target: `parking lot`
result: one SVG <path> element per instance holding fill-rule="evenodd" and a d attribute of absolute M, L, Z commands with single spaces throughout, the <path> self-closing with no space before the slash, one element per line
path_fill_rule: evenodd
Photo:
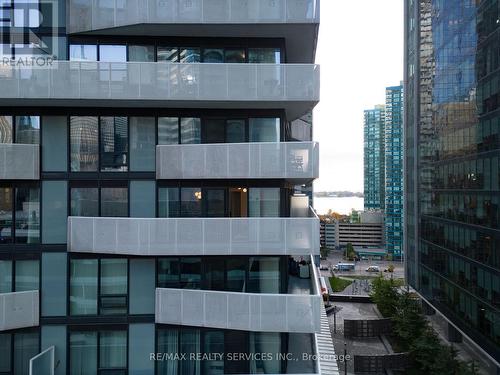
<path fill-rule="evenodd" d="M 372 266 L 378 266 L 381 272 L 387 277 L 391 277 L 390 272 L 382 272 L 385 270 L 392 264 L 394 267 L 394 271 L 392 274 L 392 278 L 399 279 L 404 278 L 404 264 L 400 261 L 374 260 L 363 260 L 350 262 L 343 259 L 343 252 L 339 250 L 331 250 L 331 251 L 327 259 L 320 262 L 323 269 L 325 265 L 330 269 L 339 263 L 354 263 L 355 267 L 354 271 L 335 271 L 335 275 L 356 276 L 376 276 L 378 272 L 367 272 L 366 269 Z M 330 271 L 326 270 L 322 270 L 321 272 L 323 276 L 330 276 Z"/>

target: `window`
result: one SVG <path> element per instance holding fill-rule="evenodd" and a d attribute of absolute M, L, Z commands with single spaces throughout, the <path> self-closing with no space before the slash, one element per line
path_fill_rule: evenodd
<path fill-rule="evenodd" d="M 0 116 L 0 143 L 11 143 L 13 142 L 21 144 L 39 144 L 40 140 L 40 116 Z M 13 138 L 15 133 L 15 139 Z"/>
<path fill-rule="evenodd" d="M 204 189 L 203 194 L 203 198 L 205 206 L 205 217 L 222 217 L 226 216 L 225 213 L 225 189 Z"/>
<path fill-rule="evenodd" d="M 125 45 L 99 45 L 99 61 L 108 62 L 127 62 L 127 49 Z"/>
<path fill-rule="evenodd" d="M 27 186 L 25 187 L 21 186 L 16 188 L 8 187 L 0 187 L 0 243 L 12 243 L 12 242 L 28 244 L 37 244 L 40 240 L 40 217 L 39 188 Z M 15 223 L 13 219 L 13 212 L 15 208 Z"/>
<path fill-rule="evenodd" d="M 204 143 L 224 143 L 225 139 L 225 129 L 226 121 L 223 119 L 206 119 L 204 122 Z"/>
<path fill-rule="evenodd" d="M 179 192 L 179 188 L 173 187 L 169 188 L 159 188 L 158 193 L 158 209 L 159 217 L 165 218 L 172 217 L 180 217 L 180 207 Z"/>
<path fill-rule="evenodd" d="M 197 144 L 201 143 L 201 122 L 199 118 L 181 118 L 181 144 Z"/>
<path fill-rule="evenodd" d="M 72 259 L 70 265 L 70 315 L 97 315 L 97 287 L 98 265 L 98 259 Z"/>
<path fill-rule="evenodd" d="M 177 47 L 167 47 L 159 46 L 157 49 L 157 61 L 160 62 L 178 62 L 179 60 L 179 52 Z"/>
<path fill-rule="evenodd" d="M 179 144 L 179 118 L 175 117 L 159 117 L 158 120 L 158 144 L 160 145 Z"/>
<path fill-rule="evenodd" d="M 202 212 L 201 209 L 201 205 L 202 195 L 201 188 L 181 188 L 181 192 L 180 213 L 182 217 L 201 217 Z"/>
<path fill-rule="evenodd" d="M 203 62 L 206 63 L 224 63 L 224 49 L 204 49 L 203 54 Z"/>
<path fill-rule="evenodd" d="M 129 54 L 128 61 L 135 62 L 155 62 L 155 50 L 154 46 L 138 45 L 130 45 L 129 48 Z"/>
<path fill-rule="evenodd" d="M 79 188 L 77 187 L 71 189 L 71 216 L 99 217 L 99 200 L 98 195 L 99 195 L 97 187 L 83 187 Z"/>
<path fill-rule="evenodd" d="M 100 331 L 75 331 L 71 332 L 69 341 L 70 347 L 70 375 L 98 374 L 101 375 L 110 374 L 114 374 L 125 375 L 127 366 L 127 334 L 126 330 L 104 330 Z"/>
<path fill-rule="evenodd" d="M 89 116 L 85 117 L 77 116 L 79 117 L 73 116 L 70 120 L 70 139 L 71 161 L 71 172 L 98 171 L 98 118 Z"/>
<path fill-rule="evenodd" d="M 128 171 L 128 121 L 126 117 L 100 117 L 101 135 L 100 142 L 101 158 L 101 171 Z"/>
<path fill-rule="evenodd" d="M 13 224 L 13 189 L 9 187 L 0 187 L 0 244 L 11 243 L 13 238 L 12 228 Z"/>
<path fill-rule="evenodd" d="M 243 49 L 226 49 L 225 52 L 225 63 L 245 63 L 246 61 L 246 57 L 245 50 Z"/>
<path fill-rule="evenodd" d="M 97 61 L 97 45 L 83 45 L 75 44 L 70 46 L 70 61 Z"/>
<path fill-rule="evenodd" d="M 127 313 L 128 279 L 128 263 L 126 259 L 71 259 L 70 266 L 70 315 L 98 315 L 123 315 Z"/>
<path fill-rule="evenodd" d="M 249 278 L 249 284 L 248 293 L 269 293 L 276 294 L 280 293 L 280 276 L 279 257 L 250 257 Z"/>
<path fill-rule="evenodd" d="M 280 188 L 249 188 L 249 217 L 280 217 Z"/>
<path fill-rule="evenodd" d="M 40 116 L 16 116 L 15 121 L 15 143 L 28 144 L 39 144 L 40 134 Z"/>
<path fill-rule="evenodd" d="M 27 291 L 39 290 L 39 260 L 0 260 L 0 293 L 5 293 Z"/>
<path fill-rule="evenodd" d="M 156 140 L 155 137 L 155 117 L 130 117 L 130 169 L 133 171 L 155 171 L 156 166 L 155 161 Z"/>
<path fill-rule="evenodd" d="M 100 289 L 100 314 L 105 315 L 126 314 L 127 310 L 127 259 L 102 259 L 101 262 Z"/>
<path fill-rule="evenodd" d="M 0 333 L 0 348 L 2 355 L 0 355 L 0 373 L 13 374 L 29 374 L 29 363 L 31 358 L 39 354 L 39 332 L 32 329 L 13 333 Z"/>
<path fill-rule="evenodd" d="M 250 118 L 249 123 L 249 134 L 250 142 L 280 142 L 280 118 Z"/>
<path fill-rule="evenodd" d="M 201 61 L 200 55 L 201 56 L 199 48 L 181 48 L 180 51 L 179 56 L 180 60 L 178 60 L 182 63 L 197 63 Z"/>
<path fill-rule="evenodd" d="M 16 211 L 15 228 L 15 234 L 16 242 L 19 243 L 34 244 L 39 243 L 40 221 L 40 212 L 39 187 L 23 187 L 15 189 L 15 207 Z"/>
<path fill-rule="evenodd" d="M 181 275 L 180 284 L 181 288 L 188 289 L 201 289 L 201 258 L 195 258 L 191 257 L 189 258 L 181 258 L 180 265 L 180 277 Z"/>
<path fill-rule="evenodd" d="M 241 120 L 235 119 L 237 120 L 227 120 L 226 127 L 226 142 L 231 143 L 241 143 L 246 142 L 246 120 Z"/>
<path fill-rule="evenodd" d="M 128 217 L 128 188 L 124 187 L 102 187 L 101 190 L 101 217 Z"/>
<path fill-rule="evenodd" d="M 281 64 L 281 56 L 280 49 L 274 48 L 250 48 L 248 51 L 249 63 L 260 63 L 277 64 Z"/>
<path fill-rule="evenodd" d="M 158 286 L 162 288 L 174 288 L 197 289 L 201 289 L 201 258 L 195 257 L 188 257 L 184 258 L 166 258 L 158 260 Z"/>
<path fill-rule="evenodd" d="M 13 120 L 12 116 L 0 116 L 0 143 L 12 143 L 13 141 Z"/>

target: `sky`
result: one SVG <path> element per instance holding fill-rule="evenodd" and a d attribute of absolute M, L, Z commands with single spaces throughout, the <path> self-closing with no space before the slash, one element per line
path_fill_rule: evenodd
<path fill-rule="evenodd" d="M 399 84 L 403 79 L 403 0 L 326 0 L 321 2 L 321 20 L 316 62 L 321 65 L 321 100 L 314 110 L 314 139 L 320 143 L 320 178 L 315 182 L 314 191 L 363 191 L 363 110 L 385 102 L 385 88 Z"/>

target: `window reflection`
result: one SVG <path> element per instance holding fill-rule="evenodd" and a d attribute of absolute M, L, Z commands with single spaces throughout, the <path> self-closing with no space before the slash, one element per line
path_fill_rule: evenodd
<path fill-rule="evenodd" d="M 8 243 L 12 243 L 12 237 L 13 233 L 12 229 L 13 223 L 13 189 L 8 187 L 0 187 L 0 244 Z"/>
<path fill-rule="evenodd" d="M 17 188 L 15 200 L 16 204 L 16 212 L 15 235 L 17 243 L 24 243 L 28 244 L 39 243 L 40 217 L 39 188 L 25 187 L 27 188 Z"/>
<path fill-rule="evenodd" d="M 101 188 L 101 217 L 128 217 L 128 188 L 124 187 L 107 187 L 105 188 Z"/>
<path fill-rule="evenodd" d="M 79 116 L 72 116 L 70 120 L 70 137 L 71 159 L 71 171 L 77 172 L 82 171 L 98 171 L 98 118 L 87 116 L 83 117 Z"/>
<path fill-rule="evenodd" d="M 158 120 L 158 145 L 179 144 L 179 118 L 175 117 L 159 117 Z"/>
<path fill-rule="evenodd" d="M 40 130 L 40 116 L 16 116 L 15 120 L 16 128 L 15 132 L 16 138 L 16 143 L 25 144 L 39 144 Z"/>
<path fill-rule="evenodd" d="M 251 118 L 249 121 L 249 136 L 250 142 L 280 142 L 280 118 Z"/>
<path fill-rule="evenodd" d="M 248 51 L 248 57 L 249 63 L 260 63 L 277 64 L 281 64 L 281 54 L 280 49 L 274 48 L 250 48 Z"/>
<path fill-rule="evenodd" d="M 160 62 L 178 62 L 179 60 L 179 51 L 177 47 L 167 47 L 159 46 L 157 49 L 157 61 Z"/>
<path fill-rule="evenodd" d="M 130 45 L 128 53 L 129 53 L 129 57 L 128 61 L 135 62 L 155 62 L 155 51 L 154 46 L 134 45 Z"/>
<path fill-rule="evenodd" d="M 224 49 L 204 49 L 203 54 L 203 62 L 206 63 L 224 63 Z"/>
<path fill-rule="evenodd" d="M 91 45 L 71 44 L 70 47 L 70 61 L 97 61 L 97 45 Z"/>
<path fill-rule="evenodd" d="M 12 132 L 13 128 L 13 120 L 12 116 L 0 116 L 0 143 L 12 143 L 13 141 L 13 136 Z"/>
<path fill-rule="evenodd" d="M 99 61 L 108 62 L 127 62 L 127 47 L 124 45 L 99 45 Z"/>
<path fill-rule="evenodd" d="M 98 188 L 93 188 L 84 187 L 80 188 L 71 188 L 71 216 L 95 217 L 99 216 L 98 211 L 99 207 L 98 194 Z"/>
<path fill-rule="evenodd" d="M 126 117 L 101 117 L 100 121 L 101 125 L 101 171 L 128 171 L 128 121 Z"/>

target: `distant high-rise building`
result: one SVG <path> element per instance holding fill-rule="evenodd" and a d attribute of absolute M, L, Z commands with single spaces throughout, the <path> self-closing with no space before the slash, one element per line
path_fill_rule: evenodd
<path fill-rule="evenodd" d="M 376 105 L 374 109 L 364 110 L 364 206 L 365 210 L 376 209 L 384 209 L 385 199 L 385 150 L 384 146 L 385 110 L 385 105 Z"/>
<path fill-rule="evenodd" d="M 386 88 L 385 127 L 385 241 L 388 254 L 397 259 L 402 257 L 403 239 L 403 142 L 403 85 Z"/>
<path fill-rule="evenodd" d="M 476 345 L 476 353 L 482 353 L 496 369 L 489 373 L 499 374 L 500 368 L 500 118 L 500 61 L 498 57 L 500 29 L 497 1 L 481 1 L 459 0 L 452 1 L 406 0 L 405 5 L 405 82 L 404 95 L 405 139 L 405 234 L 404 247 L 408 282 L 420 295 L 447 319 L 450 339 L 456 340 L 464 337 Z"/>

